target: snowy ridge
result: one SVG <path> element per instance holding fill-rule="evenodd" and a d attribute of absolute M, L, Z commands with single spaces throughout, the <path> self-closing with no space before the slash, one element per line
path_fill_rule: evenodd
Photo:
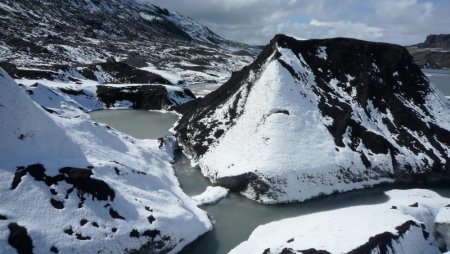
<path fill-rule="evenodd" d="M 236 71 L 252 61 L 259 51 L 257 47 L 227 40 L 217 35 L 204 26 L 188 17 L 151 4 L 146 0 L 109 0 L 87 1 L 80 0 L 58 1 L 43 0 L 32 3 L 26 0 L 4 0 L 0 6 L 0 14 L 4 23 L 10 25 L 2 27 L 0 39 L 0 65 L 5 69 L 4 63 L 14 64 L 20 67 L 30 67 L 56 71 L 62 65 L 77 67 L 89 64 L 103 63 L 111 60 L 124 61 L 136 67 L 155 66 L 159 72 L 180 74 L 185 82 L 223 82 L 230 76 L 231 72 Z M 98 78 L 108 80 L 109 76 L 102 77 L 103 71 L 97 70 Z"/>
<path fill-rule="evenodd" d="M 403 254 L 435 254 L 440 253 L 436 240 L 441 241 L 441 235 L 436 233 L 438 240 L 433 236 L 434 222 L 446 205 L 450 204 L 450 199 L 441 197 L 437 193 L 427 190 L 413 189 L 411 190 L 393 190 L 385 193 L 390 198 L 386 203 L 351 207 L 317 213 L 277 221 L 257 227 L 250 236 L 248 240 L 242 243 L 232 250 L 229 254 L 246 253 L 266 253 L 270 254 L 289 253 L 380 253 Z"/>
<path fill-rule="evenodd" d="M 192 108 L 179 122 L 177 128 L 177 138 L 185 153 L 201 167 L 202 173 L 215 183 L 239 192 L 250 198 L 266 203 L 273 203 L 307 199 L 325 194 L 368 187 L 384 182 L 405 181 L 425 181 L 448 180 L 450 164 L 450 103 L 428 81 L 404 48 L 394 45 L 367 42 L 341 38 L 325 40 L 298 41 L 287 36 L 277 35 L 264 50 L 255 62 L 232 77 L 225 85 L 196 103 Z"/>
<path fill-rule="evenodd" d="M 157 140 L 137 140 L 105 126 L 89 121 L 87 114 L 81 114 L 76 118 L 66 118 L 53 114 L 48 114 L 31 100 L 24 91 L 0 68 L 0 117 L 9 120 L 0 122 L 1 138 L 0 156 L 5 159 L 0 161 L 0 253 L 14 253 L 14 248 L 36 253 L 92 253 L 96 252 L 125 253 L 144 248 L 150 252 L 162 252 L 175 253 L 199 236 L 212 228 L 206 213 L 198 209 L 193 201 L 183 193 L 169 163 L 172 159 L 171 148 L 159 148 L 160 144 Z M 35 91 L 37 97 L 52 94 L 39 84 Z M 68 105 L 75 101 L 66 101 Z M 13 240 L 7 240 L 13 234 Z"/>

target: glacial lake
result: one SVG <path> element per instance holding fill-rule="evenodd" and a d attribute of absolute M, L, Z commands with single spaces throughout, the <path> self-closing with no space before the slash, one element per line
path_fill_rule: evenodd
<path fill-rule="evenodd" d="M 175 113 L 162 113 L 158 111 L 132 110 L 100 110 L 98 111 L 94 111 L 90 113 L 90 117 L 94 121 L 106 124 L 116 129 L 121 132 L 128 134 L 138 139 L 153 139 L 170 134 L 169 130 L 179 118 Z"/>
<path fill-rule="evenodd" d="M 252 231 L 259 225 L 286 218 L 317 212 L 337 209 L 352 206 L 382 203 L 389 199 L 383 192 L 394 188 L 385 186 L 364 190 L 354 191 L 313 200 L 305 202 L 279 205 L 263 205 L 236 194 L 232 194 L 213 205 L 199 207 L 207 212 L 214 225 L 214 229 L 199 238 L 184 249 L 181 253 L 186 254 L 225 254 L 240 243 L 247 240 Z M 107 124 L 114 128 L 137 138 L 148 138 L 155 139 L 166 135 L 178 118 L 177 114 L 167 113 L 161 113 L 154 111 L 128 110 L 107 110 L 91 112 L 91 120 Z M 189 160 L 179 152 L 175 157 L 174 169 L 183 190 L 190 196 L 202 193 L 210 183 L 208 179 L 202 176 L 199 169 L 191 167 Z M 432 188 L 437 192 L 446 197 L 450 197 L 450 188 Z"/>
<path fill-rule="evenodd" d="M 212 91 L 216 89 L 222 85 L 221 83 L 195 83 L 185 87 L 192 91 L 196 97 L 203 97 Z"/>
<path fill-rule="evenodd" d="M 446 96 L 450 96 L 450 70 L 446 70 L 426 69 L 421 70 L 425 73 L 432 83 L 438 87 Z"/>

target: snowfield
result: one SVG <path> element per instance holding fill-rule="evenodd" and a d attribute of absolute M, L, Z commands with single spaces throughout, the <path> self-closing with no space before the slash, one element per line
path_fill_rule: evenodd
<path fill-rule="evenodd" d="M 90 121 L 88 115 L 79 111 L 77 118 L 68 113 L 59 115 L 48 113 L 29 98 L 7 73 L 0 69 L 0 118 L 5 120 L 0 121 L 0 158 L 0 249 L 0 253 L 15 253 L 14 249 L 39 253 L 94 253 L 98 252 L 125 253 L 144 248 L 149 252 L 161 252 L 176 253 L 184 246 L 213 227 L 205 212 L 197 208 L 197 204 L 182 192 L 170 163 L 173 159 L 170 139 L 162 146 L 155 140 L 137 140 L 101 124 Z M 37 102 L 47 95 L 52 96 L 45 106 L 57 109 L 81 105 L 75 99 L 71 100 L 54 95 L 45 87 L 39 85 L 34 89 Z"/>
<path fill-rule="evenodd" d="M 358 206 L 323 212 L 285 219 L 260 226 L 254 230 L 248 240 L 242 243 L 232 250 L 229 254 L 237 254 L 268 253 L 272 254 L 281 253 L 378 253 L 405 254 L 434 254 L 441 253 L 437 246 L 436 240 L 432 233 L 437 214 L 445 208 L 450 203 L 450 199 L 441 197 L 433 191 L 417 189 L 409 190 L 394 190 L 385 192 L 389 199 L 386 203 L 371 205 Z M 440 234 L 434 234 L 439 237 L 438 241 L 442 240 Z"/>

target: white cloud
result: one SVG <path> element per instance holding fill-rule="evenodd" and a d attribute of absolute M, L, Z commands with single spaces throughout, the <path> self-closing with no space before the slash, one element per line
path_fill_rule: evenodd
<path fill-rule="evenodd" d="M 369 0 L 365 1 L 355 0 L 261 0 L 180 0 L 173 1 L 163 0 L 146 0 L 157 5 L 180 12 L 193 18 L 206 25 L 219 34 L 227 38 L 254 44 L 265 44 L 277 33 L 285 33 L 304 38 L 345 37 L 353 37 L 361 39 L 383 41 L 402 44 L 413 44 L 423 41 L 429 33 L 449 33 L 447 28 L 450 23 L 450 1 L 444 0 Z"/>
<path fill-rule="evenodd" d="M 314 19 L 310 21 L 310 25 L 314 27 L 321 28 L 323 33 L 324 37 L 348 37 L 360 39 L 372 40 L 376 40 L 382 38 L 384 34 L 382 28 L 369 26 L 363 23 L 355 22 L 344 21 L 340 21 L 324 22 Z"/>

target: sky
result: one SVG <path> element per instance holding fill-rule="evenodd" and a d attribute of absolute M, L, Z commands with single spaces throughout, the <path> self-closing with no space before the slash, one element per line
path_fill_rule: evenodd
<path fill-rule="evenodd" d="M 408 45 L 423 42 L 428 34 L 450 33 L 450 0 L 147 0 L 156 5 L 188 16 L 198 21 L 225 38 L 256 45 L 265 45 L 276 33 L 282 33 L 306 39 L 336 37 L 350 37 L 374 41 L 380 41 Z"/>

